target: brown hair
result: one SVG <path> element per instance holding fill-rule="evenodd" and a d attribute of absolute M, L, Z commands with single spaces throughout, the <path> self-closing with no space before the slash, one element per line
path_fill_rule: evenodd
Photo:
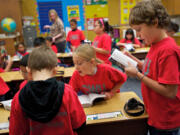
<path fill-rule="evenodd" d="M 89 61 L 94 58 L 95 59 L 97 63 L 102 63 L 102 61 L 96 58 L 96 53 L 93 47 L 87 44 L 82 44 L 84 45 L 81 45 L 74 51 L 73 56 L 75 54 L 76 55 L 88 61 Z"/>
<path fill-rule="evenodd" d="M 57 58 L 56 54 L 52 51 L 52 49 L 45 45 L 46 46 L 41 46 L 37 48 L 34 48 L 32 52 L 29 57 L 28 62 L 28 67 L 32 70 L 36 70 L 41 71 L 43 69 L 48 69 L 50 70 L 57 66 Z"/>
<path fill-rule="evenodd" d="M 138 25 L 144 23 L 147 25 L 153 25 L 157 23 L 158 21 L 158 28 L 164 28 L 168 26 L 170 21 L 170 18 L 166 10 L 160 1 L 156 0 L 153 0 L 149 1 L 142 1 L 138 3 L 137 4 L 135 7 L 133 7 L 130 13 L 129 20 L 129 24 L 132 25 Z"/>

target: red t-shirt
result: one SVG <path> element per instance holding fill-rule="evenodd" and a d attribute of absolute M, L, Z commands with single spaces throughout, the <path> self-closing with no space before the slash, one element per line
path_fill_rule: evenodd
<path fill-rule="evenodd" d="M 51 49 L 56 53 L 58 53 L 57 47 L 55 45 L 51 45 Z"/>
<path fill-rule="evenodd" d="M 126 40 L 125 38 L 123 39 L 122 39 L 118 42 L 121 43 L 126 43 L 133 44 L 137 44 L 141 46 L 141 45 L 140 41 L 136 38 L 134 38 L 134 43 L 130 40 Z"/>
<path fill-rule="evenodd" d="M 5 94 L 9 91 L 9 87 L 8 86 L 0 76 L 0 94 L 1 96 Z"/>
<path fill-rule="evenodd" d="M 40 123 L 27 118 L 26 114 L 23 112 L 19 103 L 19 94 L 20 90 L 13 99 L 11 109 L 10 120 L 9 135 L 22 135 L 26 134 L 35 135 L 74 135 L 78 134 L 72 130 L 80 127 L 86 120 L 86 116 L 80 103 L 77 97 L 77 95 L 72 89 L 69 85 L 65 84 L 65 88 L 63 98 L 62 104 L 59 110 L 59 112 L 54 118 L 54 119 L 47 123 Z"/>
<path fill-rule="evenodd" d="M 82 40 L 85 40 L 85 37 L 82 31 L 78 29 L 74 31 L 72 31 L 72 30 L 68 32 L 68 34 L 66 40 L 71 43 L 72 46 L 78 47 L 81 43 Z"/>
<path fill-rule="evenodd" d="M 111 66 L 111 63 L 108 58 L 110 57 L 111 50 L 111 46 L 112 42 L 111 37 L 106 33 L 103 34 L 99 36 L 96 36 L 94 40 L 93 45 L 94 46 L 98 48 L 105 49 L 103 50 L 109 51 L 109 54 L 104 54 L 96 52 L 96 57 L 100 59 L 106 63 L 106 64 L 110 64 Z"/>
<path fill-rule="evenodd" d="M 0 73 L 4 72 L 4 69 L 2 68 L 0 68 Z"/>
<path fill-rule="evenodd" d="M 19 89 L 20 91 L 23 87 L 24 89 L 24 87 L 27 83 L 29 81 L 25 80 L 20 84 Z"/>
<path fill-rule="evenodd" d="M 126 80 L 127 78 L 125 74 L 116 69 L 112 67 L 107 64 L 101 64 L 97 65 L 97 71 L 95 75 L 89 75 L 81 76 L 77 70 L 75 71 L 74 72 L 71 78 L 70 83 L 70 84 L 76 92 L 82 91 L 84 94 L 95 93 L 100 93 L 106 91 L 110 91 L 117 83 L 121 83 L 123 84 Z"/>
<path fill-rule="evenodd" d="M 143 68 L 143 74 L 156 81 L 157 81 L 162 84 L 177 84 L 178 86 L 178 91 L 175 99 L 170 99 L 163 96 L 159 94 L 147 86 L 143 83 L 142 84 L 142 94 L 148 115 L 149 115 L 148 124 L 155 127 L 159 129 L 171 129 L 175 128 L 180 127 L 180 50 L 172 38 L 168 37 L 155 44 L 152 45 L 146 57 Z"/>
<path fill-rule="evenodd" d="M 29 54 L 29 53 L 25 51 L 25 52 L 22 53 L 18 51 L 17 50 L 16 55 L 21 56 L 19 55 L 24 56 L 28 54 Z"/>

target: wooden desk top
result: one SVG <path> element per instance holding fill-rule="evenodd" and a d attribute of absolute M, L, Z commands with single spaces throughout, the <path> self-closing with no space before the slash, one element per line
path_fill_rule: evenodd
<path fill-rule="evenodd" d="M 125 103 L 131 98 L 133 97 L 142 102 L 142 100 L 135 94 L 137 93 L 131 92 L 120 92 L 122 93 L 117 93 L 112 99 L 100 102 L 93 106 L 89 108 L 84 108 L 86 115 L 102 113 L 106 113 L 110 112 L 121 111 L 123 113 L 124 117 L 119 117 L 106 119 L 92 120 L 87 120 L 87 124 L 92 124 L 103 123 L 119 121 L 128 120 L 139 119 L 143 119 L 148 118 L 146 111 L 143 115 L 136 117 L 129 116 L 125 113 L 124 108 Z"/>
<path fill-rule="evenodd" d="M 8 118 L 10 115 L 10 111 L 5 110 L 2 105 L 1 107 L 0 105 L 0 123 L 4 123 L 8 122 Z M 2 129 L 4 130 L 0 130 L 0 134 L 4 133 L 8 133 L 10 131 L 7 129 Z"/>
<path fill-rule="evenodd" d="M 66 69 L 63 76 L 65 78 L 71 77 L 74 71 L 75 71 L 75 67 L 67 67 L 69 68 L 64 68 Z"/>
<path fill-rule="evenodd" d="M 2 77 L 2 78 L 5 82 L 16 81 L 24 80 L 23 76 L 22 75 L 19 71 L 12 71 L 8 72 L 0 73 L 0 77 Z M 75 69 L 74 67 L 70 67 L 66 68 L 62 67 L 58 67 L 57 72 L 57 73 L 56 77 L 64 77 L 68 78 L 66 77 L 71 77 Z"/>
<path fill-rule="evenodd" d="M 57 57 L 60 58 L 72 57 L 72 53 L 57 53 Z M 13 58 L 12 56 L 13 62 L 20 62 L 20 59 L 17 57 L 13 56 Z"/>
<path fill-rule="evenodd" d="M 5 82 L 16 81 L 20 80 L 24 80 L 23 76 L 22 75 L 19 71 L 12 71 L 8 72 L 0 73 L 0 77 L 2 77 L 2 78 Z"/>
<path fill-rule="evenodd" d="M 146 47 L 142 48 L 136 48 L 134 52 L 130 52 L 133 54 L 138 53 L 148 53 L 148 52 L 150 48 L 151 47 Z"/>

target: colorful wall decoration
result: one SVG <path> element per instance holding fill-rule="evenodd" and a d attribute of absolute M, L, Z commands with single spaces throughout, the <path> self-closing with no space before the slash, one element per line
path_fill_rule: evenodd
<path fill-rule="evenodd" d="M 73 5 L 71 6 L 67 6 L 68 17 L 68 21 L 70 21 L 72 19 L 77 19 L 75 20 L 80 21 L 80 19 L 79 6 L 77 5 Z"/>
<path fill-rule="evenodd" d="M 95 21 L 101 18 L 106 18 L 107 20 L 108 16 L 108 6 L 107 4 L 103 4 L 101 5 L 86 5 L 85 8 L 86 18 L 87 30 L 92 30 L 94 29 L 94 25 Z"/>
<path fill-rule="evenodd" d="M 51 6 L 48 6 L 52 4 L 52 3 L 56 3 L 55 5 L 53 4 L 54 7 L 57 10 L 58 14 L 63 21 L 66 32 L 67 33 L 70 28 L 69 20 L 73 18 L 78 20 L 78 27 L 83 30 L 84 30 L 84 15 L 83 4 L 83 0 L 36 0 L 37 2 L 37 7 L 38 19 L 40 23 L 39 24 L 39 28 L 40 34 L 43 34 L 47 32 L 43 30 L 43 25 L 44 27 L 45 23 L 47 24 L 51 24 L 51 22 L 49 22 L 49 20 L 45 22 L 42 17 L 49 19 L 48 18 L 48 14 L 49 13 L 45 13 L 43 8 L 39 7 L 39 3 L 48 5 L 46 8 L 47 12 L 51 8 L 52 10 L 52 7 Z M 49 7 L 49 9 L 47 8 Z M 43 14 L 42 12 L 43 10 Z M 42 18 L 42 22 L 41 20 Z"/>
<path fill-rule="evenodd" d="M 133 8 L 136 4 L 136 0 L 121 0 L 120 2 L 121 16 L 121 24 L 128 24 L 129 20 L 129 16 L 131 8 Z"/>
<path fill-rule="evenodd" d="M 85 0 L 85 4 L 88 5 L 96 5 L 103 4 L 107 4 L 107 0 Z"/>

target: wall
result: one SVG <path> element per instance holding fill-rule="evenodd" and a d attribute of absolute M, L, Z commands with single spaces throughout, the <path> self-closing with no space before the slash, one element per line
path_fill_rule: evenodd
<path fill-rule="evenodd" d="M 0 20 L 1 22 L 3 18 L 8 17 L 13 18 L 15 20 L 16 24 L 16 31 L 14 32 L 20 32 L 21 34 L 22 30 L 22 27 L 21 14 L 20 0 L 0 0 Z M 4 33 L 5 32 L 1 29 L 0 28 L 0 33 Z"/>

